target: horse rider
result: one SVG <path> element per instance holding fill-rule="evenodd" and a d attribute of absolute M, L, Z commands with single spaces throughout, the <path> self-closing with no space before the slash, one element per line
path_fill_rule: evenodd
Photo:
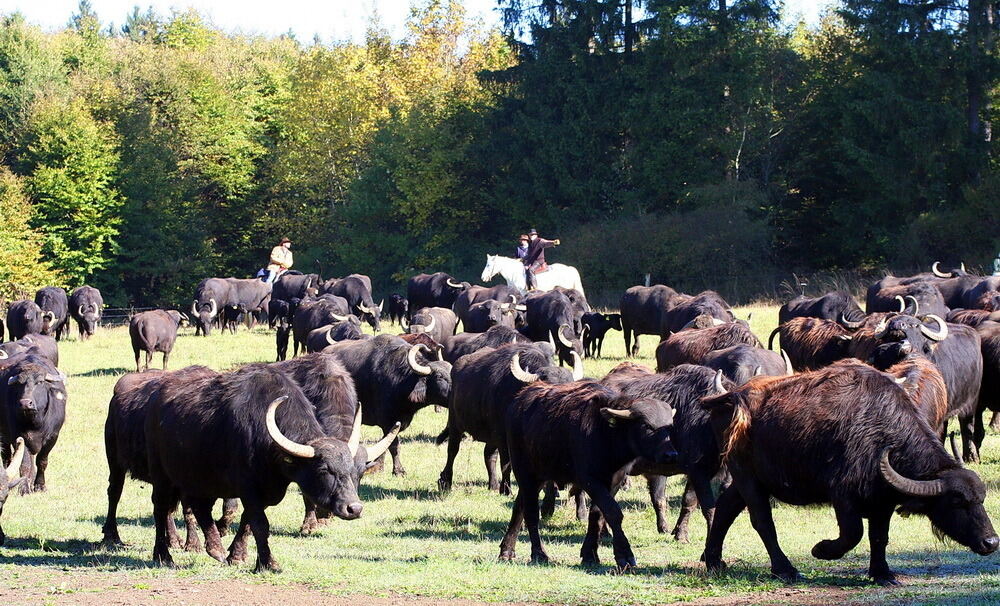
<path fill-rule="evenodd" d="M 529 238 L 527 234 L 521 234 L 519 238 L 519 244 L 515 251 L 516 259 L 523 260 L 527 254 L 529 245 Z"/>
<path fill-rule="evenodd" d="M 526 269 L 526 276 L 527 290 L 532 290 L 536 287 L 535 282 L 534 275 L 547 269 L 544 250 L 547 248 L 561 244 L 559 239 L 547 240 L 539 237 L 536 230 L 533 228 L 528 231 L 529 242 L 527 251 L 522 261 Z"/>
<path fill-rule="evenodd" d="M 268 272 L 267 283 L 273 283 L 278 276 L 292 267 L 293 263 L 293 255 L 290 249 L 291 245 L 291 240 L 286 237 L 282 237 L 278 245 L 273 248 L 270 254 L 270 262 L 266 269 Z"/>

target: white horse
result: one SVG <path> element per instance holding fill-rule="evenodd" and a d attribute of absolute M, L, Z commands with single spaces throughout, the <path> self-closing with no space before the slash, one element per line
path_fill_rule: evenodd
<path fill-rule="evenodd" d="M 523 293 L 527 289 L 524 264 L 517 259 L 495 255 L 487 255 L 487 262 L 481 276 L 482 283 L 487 283 L 498 274 L 505 279 L 508 285 L 516 288 Z M 558 263 L 548 265 L 548 270 L 534 275 L 536 290 L 547 291 L 557 286 L 575 289 L 585 295 L 581 280 L 578 271 L 574 267 Z"/>

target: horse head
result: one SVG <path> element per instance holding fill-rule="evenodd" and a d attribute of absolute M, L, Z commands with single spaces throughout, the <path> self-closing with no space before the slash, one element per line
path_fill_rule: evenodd
<path fill-rule="evenodd" d="M 488 282 L 497 274 L 496 263 L 497 255 L 492 255 L 486 254 L 487 262 L 481 275 L 481 280 L 484 284 Z"/>

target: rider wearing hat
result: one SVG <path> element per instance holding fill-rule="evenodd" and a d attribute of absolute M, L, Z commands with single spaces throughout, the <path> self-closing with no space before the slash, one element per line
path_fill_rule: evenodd
<path fill-rule="evenodd" d="M 291 268 L 293 263 L 293 255 L 290 249 L 291 245 L 291 240 L 286 237 L 282 237 L 278 245 L 273 248 L 270 254 L 270 262 L 267 268 L 269 273 L 267 282 L 272 282 L 277 278 L 279 274 Z"/>
<path fill-rule="evenodd" d="M 515 251 L 516 257 L 519 260 L 523 260 L 527 254 L 529 242 L 529 238 L 527 234 L 521 234 L 518 240 L 519 244 Z"/>
<path fill-rule="evenodd" d="M 528 237 L 529 241 L 527 251 L 522 261 L 526 269 L 526 279 L 528 290 L 531 290 L 535 288 L 534 274 L 544 270 L 546 266 L 544 249 L 561 244 L 559 239 L 547 240 L 539 237 L 536 230 L 533 228 L 528 231 Z"/>

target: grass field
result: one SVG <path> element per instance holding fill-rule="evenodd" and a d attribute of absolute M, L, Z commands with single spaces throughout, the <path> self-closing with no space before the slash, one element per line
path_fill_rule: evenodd
<path fill-rule="evenodd" d="M 692 519 L 690 544 L 678 544 L 667 535 L 658 535 L 642 481 L 619 495 L 626 513 L 624 526 L 640 565 L 635 573 L 620 575 L 610 569 L 581 568 L 578 554 L 585 528 L 575 520 L 571 507 L 561 507 L 541 531 L 554 564 L 542 566 L 528 565 L 527 534 L 522 534 L 517 564 L 497 563 L 498 545 L 510 516 L 510 499 L 486 491 L 481 445 L 466 441 L 455 465 L 455 488 L 442 496 L 435 487 L 446 451 L 433 443 L 447 416 L 425 408 L 403 436 L 402 456 L 409 475 L 398 478 L 385 471 L 362 479 L 363 518 L 355 521 L 333 521 L 311 537 L 297 537 L 303 505 L 294 486 L 282 504 L 269 510 L 274 554 L 283 568 L 282 574 L 252 574 L 253 553 L 245 566 L 227 567 L 200 553 L 173 552 L 178 569 L 160 569 L 150 563 L 153 536 L 149 486 L 128 480 L 119 513 L 122 537 L 131 547 L 114 553 L 98 547 L 106 505 L 107 469 L 102 438 L 106 407 L 115 381 L 133 366 L 126 328 L 103 329 L 89 342 L 68 341 L 61 345 L 62 369 L 69 375 L 67 421 L 50 463 L 47 493 L 9 498 L 2 519 L 9 541 L 0 551 L 0 603 L 102 603 L 102 592 L 129 589 L 134 604 L 164 599 L 151 589 L 174 583 L 251 589 L 221 602 L 254 602 L 254 587 L 285 585 L 294 601 L 295 591 L 364 596 L 421 596 L 434 599 L 609 604 L 691 601 L 696 603 L 757 602 L 969 603 L 1000 602 L 1000 578 L 996 557 L 981 558 L 962 548 L 936 541 L 925 518 L 894 518 L 889 548 L 889 564 L 903 574 L 904 587 L 884 590 L 867 581 L 867 539 L 840 562 L 822 562 L 809 556 L 812 545 L 837 533 L 831 509 L 776 506 L 775 518 L 782 546 L 805 579 L 791 590 L 769 578 L 767 556 L 746 515 L 739 518 L 728 537 L 725 556 L 731 567 L 725 576 L 708 577 L 698 560 L 706 530 L 699 513 Z M 171 361 L 173 369 L 198 362 L 222 370 L 247 362 L 273 360 L 273 334 L 261 331 L 201 338 L 187 328 L 177 342 Z M 1000 523 L 1000 438 L 988 436 L 982 464 L 974 466 L 991 488 L 986 507 Z M 623 360 L 622 333 L 612 332 L 605 343 L 604 360 L 587 360 L 587 376 L 599 377 Z M 776 307 L 739 308 L 743 317 L 751 311 L 754 330 L 764 339 L 776 323 Z M 655 337 L 643 337 L 641 362 L 652 365 Z M 672 514 L 676 514 L 681 485 L 676 477 L 669 485 Z M 601 546 L 605 562 L 612 562 L 610 542 Z M 366 439 L 376 439 L 380 435 L 366 427 Z"/>

